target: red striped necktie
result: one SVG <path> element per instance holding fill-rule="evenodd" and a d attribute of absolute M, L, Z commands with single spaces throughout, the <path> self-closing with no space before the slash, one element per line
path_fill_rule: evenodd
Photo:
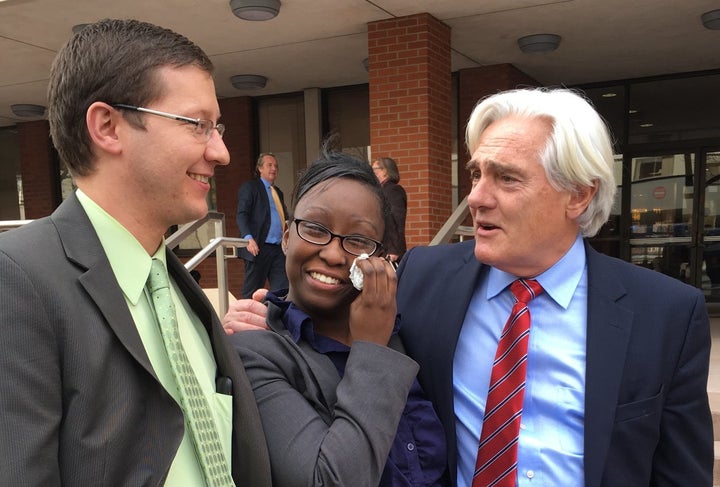
<path fill-rule="evenodd" d="M 513 282 L 510 289 L 516 301 L 501 334 L 493 365 L 472 487 L 512 487 L 516 486 L 518 442 L 524 396 L 527 362 L 527 355 L 530 332 L 530 314 L 527 305 L 530 300 L 542 293 L 543 289 L 537 281 L 520 279 Z"/>

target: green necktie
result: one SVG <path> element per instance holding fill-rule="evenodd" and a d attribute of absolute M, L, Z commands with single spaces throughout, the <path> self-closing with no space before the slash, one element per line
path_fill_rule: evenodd
<path fill-rule="evenodd" d="M 210 413 L 208 404 L 180 340 L 175 309 L 170 292 L 168 275 L 162 262 L 153 258 L 147 285 L 175 380 L 177 384 L 186 423 L 190 430 L 195 450 L 204 473 L 208 486 L 234 486 L 214 421 Z"/>

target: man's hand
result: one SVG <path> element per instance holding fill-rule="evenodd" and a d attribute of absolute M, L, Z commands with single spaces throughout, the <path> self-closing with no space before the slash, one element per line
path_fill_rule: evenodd
<path fill-rule="evenodd" d="M 254 239 L 255 238 L 250 238 L 248 242 L 247 248 L 248 252 L 254 256 L 257 256 L 259 252 L 259 247 L 257 243 Z"/>
<path fill-rule="evenodd" d="M 259 289 L 253 293 L 252 299 L 240 299 L 230 303 L 227 314 L 223 317 L 222 324 L 226 334 L 231 335 L 236 332 L 263 329 L 268 329 L 266 322 L 267 308 L 262 302 L 268 290 L 266 289 Z"/>

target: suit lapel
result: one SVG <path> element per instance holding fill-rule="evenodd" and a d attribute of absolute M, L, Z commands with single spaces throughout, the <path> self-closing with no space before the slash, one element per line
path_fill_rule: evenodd
<path fill-rule="evenodd" d="M 600 485 L 610 443 L 614 422 L 616 406 L 624 367 L 633 316 L 632 312 L 618 304 L 619 299 L 626 294 L 625 288 L 616 273 L 608 270 L 610 262 L 608 258 L 596 252 L 586 243 L 588 275 L 587 345 L 586 368 L 584 439 L 585 487 L 596 487 Z"/>
<path fill-rule="evenodd" d="M 123 345 L 135 359 L 152 375 L 157 379 L 146 352 L 119 285 L 100 242 L 90 221 L 74 193 L 50 217 L 56 227 L 67 258 L 85 270 L 79 275 L 78 280 L 102 314 L 110 327 Z"/>
<path fill-rule="evenodd" d="M 454 352 L 470 301 L 475 290 L 482 265 L 474 256 L 474 241 L 473 244 L 465 246 L 468 251 L 464 253 L 463 259 L 447 259 L 448 265 L 441 262 L 438 271 L 437 280 L 444 284 L 444 291 L 433 298 L 437 304 L 435 317 L 427 320 L 434 325 L 443 324 L 443 326 L 432 326 L 427 328 L 428 332 L 435 335 L 432 340 L 437 346 L 433 348 L 433 364 L 437 364 L 437 371 L 444 376 L 433 377 L 433 384 L 442 384 L 444 389 L 444 395 L 450 402 L 448 411 L 452 411 L 452 369 Z"/>
<path fill-rule="evenodd" d="M 448 245 L 438 258 L 425 259 L 425 254 L 418 253 L 416 260 L 407 260 L 408 269 L 407 276 L 401 274 L 399 287 L 403 287 L 404 298 L 403 306 L 414 310 L 417 305 L 422 315 L 409 311 L 412 318 L 406 331 L 411 337 L 404 342 L 412 358 L 416 359 L 421 365 L 420 376 L 427 395 L 431 398 L 445 429 L 448 447 L 448 463 L 453 484 L 457 476 L 457 448 L 455 424 L 453 380 L 453 358 L 466 313 L 475 290 L 483 266 L 474 256 L 474 239 L 463 243 Z M 416 296 L 426 296 L 432 301 L 427 303 L 415 303 Z M 412 265 L 423 271 L 418 278 L 413 271 Z"/>
<path fill-rule="evenodd" d="M 175 281 L 179 289 L 202 324 L 206 331 L 211 343 L 214 356 L 218 369 L 218 375 L 227 373 L 229 359 L 227 355 L 227 348 L 218 345 L 218 341 L 226 339 L 219 321 L 216 326 L 213 326 L 213 322 L 218 319 L 211 304 L 202 290 L 187 271 L 182 263 L 170 249 L 166 249 L 166 258 L 169 273 Z"/>
<path fill-rule="evenodd" d="M 262 179 L 257 179 L 258 200 L 261 206 L 260 207 L 265 218 L 269 220 L 270 216 L 270 207 L 269 200 L 268 191 Z"/>
<path fill-rule="evenodd" d="M 433 383 L 443 384 L 444 390 L 437 403 L 442 412 L 438 411 L 445 425 L 448 444 L 448 459 L 450 467 L 450 473 L 454 485 L 457 478 L 457 439 L 455 425 L 453 379 L 453 358 L 462 327 L 483 266 L 474 256 L 474 242 L 459 268 L 453 269 L 448 269 L 447 280 L 448 284 L 445 303 L 452 303 L 452 306 L 442 307 L 447 326 L 434 328 L 440 334 L 435 338 L 438 345 L 434 359 L 443 365 L 438 368 L 443 375 L 433 378 Z M 447 363 L 441 363 L 447 359 Z"/>

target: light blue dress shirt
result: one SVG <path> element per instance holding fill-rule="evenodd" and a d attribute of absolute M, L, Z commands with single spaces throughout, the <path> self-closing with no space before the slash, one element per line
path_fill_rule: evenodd
<path fill-rule="evenodd" d="M 518 486 L 570 487 L 583 485 L 584 417 L 587 307 L 587 275 L 583 239 L 579 235 L 570 250 L 552 267 L 536 278 L 545 291 L 529 303 L 531 325 L 526 384 L 518 453 Z M 513 300 L 509 286 L 517 277 L 493 268 L 486 268 L 469 306 L 454 355 L 453 374 L 454 401 L 458 449 L 458 487 L 471 486 L 492 366 L 501 331 L 511 311 Z"/>
<path fill-rule="evenodd" d="M 262 181 L 265 186 L 267 195 L 269 199 L 270 213 L 271 219 L 270 226 L 266 240 L 266 243 L 279 244 L 282 240 L 282 224 L 279 212 L 277 208 L 270 188 L 271 184 L 267 181 L 261 178 Z"/>
<path fill-rule="evenodd" d="M 271 219 L 268 234 L 264 243 L 280 244 L 282 240 L 282 224 L 279 212 L 271 192 L 271 183 L 261 177 L 260 179 L 262 182 L 266 190 L 266 195 L 269 201 L 270 215 Z M 243 238 L 248 239 L 253 238 L 252 234 L 246 234 Z M 257 242 L 259 246 L 261 242 Z"/>

